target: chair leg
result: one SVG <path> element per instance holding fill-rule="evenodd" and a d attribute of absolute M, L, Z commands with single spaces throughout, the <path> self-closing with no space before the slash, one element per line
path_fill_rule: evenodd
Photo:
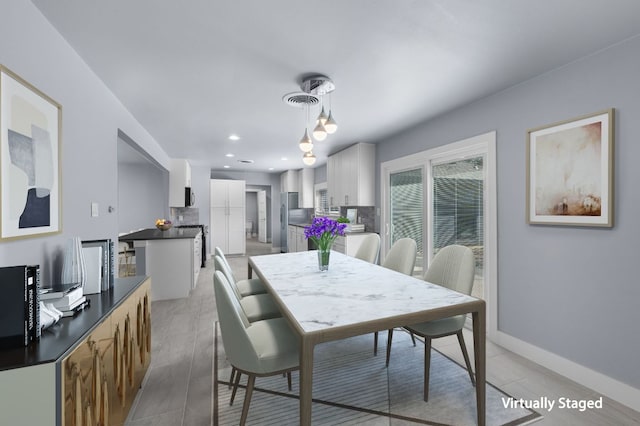
<path fill-rule="evenodd" d="M 378 342 L 378 333 L 377 330 L 374 334 L 374 356 L 378 355 L 377 354 Z"/>
<path fill-rule="evenodd" d="M 475 386 L 475 381 L 470 362 L 464 339 L 462 332 L 462 330 L 461 330 L 457 332 L 457 334 L 458 340 L 462 351 L 465 362 L 470 378 L 472 385 Z"/>
<path fill-rule="evenodd" d="M 254 386 L 255 380 L 255 375 L 249 375 L 248 378 L 244 401 L 243 406 L 240 422 L 240 426 L 244 426 L 246 422 L 248 414 L 249 407 Z"/>
<path fill-rule="evenodd" d="M 413 333 L 413 332 L 410 331 L 410 334 L 414 348 L 416 346 L 416 342 L 415 337 Z"/>
<path fill-rule="evenodd" d="M 388 367 L 390 359 L 391 348 L 393 332 L 393 329 L 389 329 L 388 332 L 387 346 L 386 353 L 386 361 L 385 366 Z"/>
<path fill-rule="evenodd" d="M 236 368 L 234 367 L 232 367 L 231 374 L 229 380 L 228 390 L 229 389 L 231 389 L 231 387 L 234 381 L 236 370 Z"/>
<path fill-rule="evenodd" d="M 425 343 L 424 366 L 424 388 L 423 392 L 424 392 L 423 398 L 425 402 L 428 402 L 429 387 L 430 367 L 431 342 L 431 337 L 425 336 Z"/>
<path fill-rule="evenodd" d="M 231 393 L 230 401 L 229 405 L 232 405 L 235 398 L 236 393 L 238 388 L 241 374 L 240 372 L 236 370 L 235 380 L 233 386 L 232 395 Z"/>
<path fill-rule="evenodd" d="M 287 376 L 288 388 L 289 391 L 292 391 L 292 377 L 291 372 L 287 372 Z"/>

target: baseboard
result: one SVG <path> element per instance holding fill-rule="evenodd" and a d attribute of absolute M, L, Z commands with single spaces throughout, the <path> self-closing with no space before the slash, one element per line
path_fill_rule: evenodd
<path fill-rule="evenodd" d="M 495 335 L 495 343 L 519 355 L 591 389 L 632 409 L 640 412 L 640 390 L 579 364 L 499 331 Z"/>

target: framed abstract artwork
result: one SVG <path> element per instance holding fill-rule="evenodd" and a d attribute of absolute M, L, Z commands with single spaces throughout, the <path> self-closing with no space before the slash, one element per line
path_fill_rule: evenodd
<path fill-rule="evenodd" d="M 613 227 L 613 198 L 614 192 L 613 175 L 614 125 L 614 108 L 527 131 L 527 222 L 533 224 Z"/>
<path fill-rule="evenodd" d="M 60 105 L 1 64 L 0 67 L 0 240 L 17 239 L 61 232 L 61 175 L 60 170 L 62 109 Z"/>

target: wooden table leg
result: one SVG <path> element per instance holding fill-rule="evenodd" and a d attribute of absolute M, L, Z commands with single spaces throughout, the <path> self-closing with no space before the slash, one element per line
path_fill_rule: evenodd
<path fill-rule="evenodd" d="M 486 306 L 484 303 L 479 310 L 472 312 L 473 326 L 474 352 L 476 383 L 477 417 L 477 424 L 480 426 L 485 426 L 486 408 L 486 340 Z"/>
<path fill-rule="evenodd" d="M 300 393 L 300 426 L 311 426 L 312 408 L 312 393 L 313 371 L 314 344 L 303 337 L 301 338 L 300 353 L 300 377 L 299 381 Z"/>
<path fill-rule="evenodd" d="M 251 279 L 252 277 L 253 270 L 250 263 L 249 265 L 248 263 L 248 279 Z"/>

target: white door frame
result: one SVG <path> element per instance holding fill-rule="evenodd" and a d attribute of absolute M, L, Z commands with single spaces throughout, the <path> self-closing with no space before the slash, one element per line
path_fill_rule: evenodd
<path fill-rule="evenodd" d="M 431 165 L 481 155 L 485 156 L 485 163 L 483 169 L 485 173 L 484 197 L 485 201 L 484 228 L 484 298 L 487 304 L 487 330 L 490 339 L 494 339 L 497 331 L 497 227 L 496 131 L 487 133 L 382 163 L 380 176 L 381 196 L 381 260 L 385 256 L 388 250 L 389 237 L 390 203 L 390 193 L 389 182 L 391 174 L 413 169 L 423 168 L 424 184 L 424 198 L 426 206 L 422 219 L 425 223 L 423 241 L 427 244 L 424 248 L 424 271 L 428 267 L 428 263 L 432 256 L 433 251 L 431 239 L 427 237 L 432 234 L 432 224 L 428 217 L 432 217 L 432 190 Z"/>

